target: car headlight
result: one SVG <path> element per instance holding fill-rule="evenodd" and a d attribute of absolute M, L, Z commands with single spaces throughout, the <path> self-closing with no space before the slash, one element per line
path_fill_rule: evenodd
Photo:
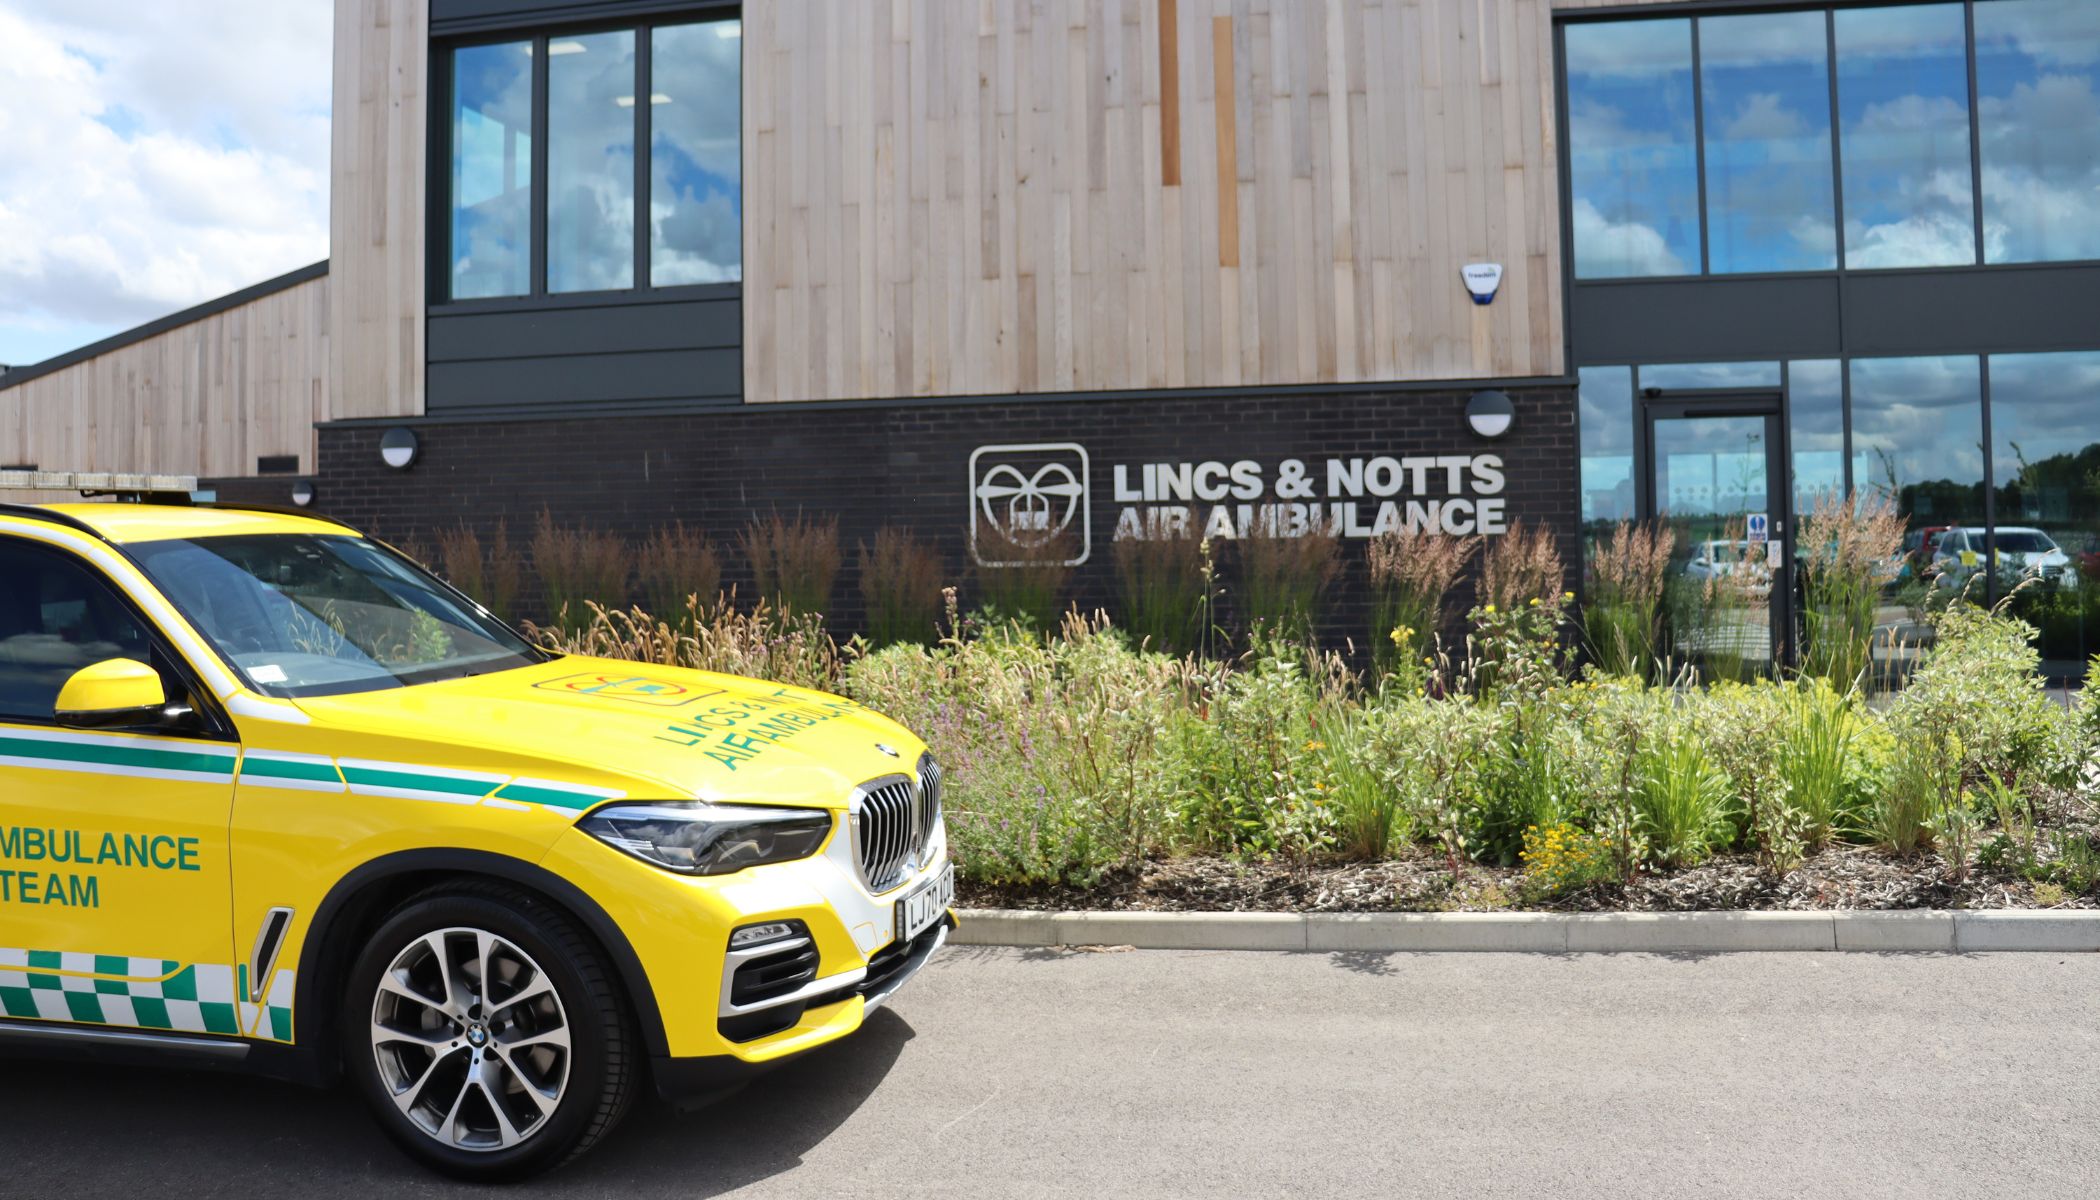
<path fill-rule="evenodd" d="M 810 857 L 822 846 L 832 826 L 832 814 L 823 810 L 719 804 L 695 801 L 668 801 L 655 803 L 615 805 L 592 812 L 580 821 L 577 827 L 613 847 L 666 870 L 693 875 L 721 875 L 755 866 Z"/>

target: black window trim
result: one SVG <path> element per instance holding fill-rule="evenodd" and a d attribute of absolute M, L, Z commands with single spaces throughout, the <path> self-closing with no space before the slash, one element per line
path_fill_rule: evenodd
<path fill-rule="evenodd" d="M 145 632 L 152 647 L 161 654 L 190 695 L 203 730 L 199 731 L 165 730 L 151 731 L 150 736 L 199 741 L 239 744 L 239 735 L 214 694 L 204 685 L 196 667 L 187 660 L 166 632 L 144 611 L 126 589 L 108 576 L 99 566 L 65 546 L 14 531 L 0 530 L 0 547 L 17 547 L 54 556 L 81 569 L 109 592 Z M 52 716 L 45 719 L 0 713 L 0 725 L 69 729 Z M 134 730 L 108 730 L 113 734 L 138 733 Z M 129 562 L 131 557 L 118 546 L 115 550 Z"/>
<path fill-rule="evenodd" d="M 652 106 L 643 102 L 652 86 L 651 35 L 654 28 L 743 19 L 741 3 L 687 3 L 673 7 L 657 4 L 621 6 L 583 20 L 550 22 L 536 14 L 522 14 L 525 22 L 476 22 L 469 33 L 434 36 L 429 46 L 427 94 L 426 245 L 426 297 L 429 316 L 551 311 L 588 307 L 740 299 L 743 291 L 741 250 L 738 281 L 657 286 L 650 284 L 649 196 L 653 130 Z M 636 84 L 633 270 L 634 287 L 557 293 L 547 288 L 548 44 L 560 38 L 631 30 L 635 35 Z M 453 57 L 459 49 L 530 41 L 533 47 L 531 92 L 533 157 L 529 187 L 528 293 L 520 296 L 452 298 L 452 176 L 454 97 Z M 740 38 L 738 107 L 741 114 L 746 67 Z M 744 217 L 745 179 L 741 168 L 737 178 L 740 225 Z"/>

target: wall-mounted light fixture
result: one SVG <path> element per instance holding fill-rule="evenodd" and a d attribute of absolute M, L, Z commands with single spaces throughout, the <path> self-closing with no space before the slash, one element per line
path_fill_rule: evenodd
<path fill-rule="evenodd" d="M 294 482 L 291 488 L 291 499 L 296 506 L 303 508 L 311 506 L 315 498 L 315 488 L 312 481 L 303 479 Z"/>
<path fill-rule="evenodd" d="M 1500 390 L 1483 390 L 1474 394 L 1469 400 L 1466 410 L 1467 421 L 1474 433 L 1484 438 L 1495 439 L 1505 434 L 1513 423 L 1514 407 L 1508 396 Z"/>
<path fill-rule="evenodd" d="M 395 427 L 387 431 L 382 437 L 380 447 L 381 456 L 386 465 L 397 470 L 405 469 L 414 464 L 419 454 L 419 443 L 416 434 L 406 427 Z"/>

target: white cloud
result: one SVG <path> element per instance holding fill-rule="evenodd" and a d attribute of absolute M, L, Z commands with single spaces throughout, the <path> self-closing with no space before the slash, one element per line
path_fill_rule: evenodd
<path fill-rule="evenodd" d="M 1582 277 L 1672 275 L 1687 274 L 1687 268 L 1682 259 L 1670 250 L 1663 235 L 1651 226 L 1635 222 L 1612 222 L 1587 199 L 1576 198 L 1573 224 L 1577 259 L 1577 274 Z"/>
<path fill-rule="evenodd" d="M 1725 122 L 1724 136 L 1731 141 L 1798 139 L 1809 131 L 1807 123 L 1799 112 L 1787 106 L 1781 96 L 1772 92 L 1759 92 L 1744 97 L 1736 114 Z"/>
<path fill-rule="evenodd" d="M 327 0 L 218 0 L 208 5 L 143 5 L 127 0 L 0 0 L 0 252 L 0 362 L 29 362 L 326 257 L 332 9 Z"/>

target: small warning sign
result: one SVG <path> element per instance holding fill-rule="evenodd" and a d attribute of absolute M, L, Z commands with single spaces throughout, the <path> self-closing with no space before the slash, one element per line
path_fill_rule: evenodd
<path fill-rule="evenodd" d="M 1752 545 L 1766 544 L 1769 540 L 1769 522 L 1767 513 L 1749 513 L 1746 518 L 1747 540 Z"/>

